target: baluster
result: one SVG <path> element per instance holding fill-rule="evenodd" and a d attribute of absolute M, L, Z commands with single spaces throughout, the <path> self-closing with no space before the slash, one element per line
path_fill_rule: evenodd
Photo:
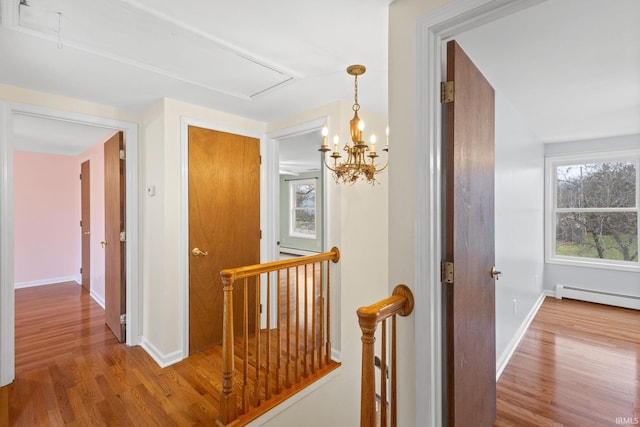
<path fill-rule="evenodd" d="M 331 308 L 330 310 L 331 305 L 330 290 L 331 277 L 330 266 L 329 261 L 327 261 L 327 276 L 326 299 L 326 338 L 326 352 L 325 350 L 326 363 L 329 364 L 331 356 Z"/>
<path fill-rule="evenodd" d="M 237 418 L 237 398 L 234 389 L 233 377 L 234 371 L 233 329 L 233 281 L 225 277 L 223 277 L 223 334 L 223 383 L 220 402 L 220 414 L 221 420 L 224 424 L 228 424 Z"/>
<path fill-rule="evenodd" d="M 291 387 L 290 374 L 290 362 L 292 353 L 291 352 L 291 315 L 292 311 L 291 290 L 291 275 L 292 269 L 287 269 L 287 289 L 286 293 L 287 297 L 286 320 L 286 348 L 287 346 L 286 354 L 287 358 L 286 363 L 286 369 L 285 384 L 287 388 Z"/>
<path fill-rule="evenodd" d="M 380 392 L 380 427 L 387 427 L 387 380 L 386 376 L 387 356 L 387 338 L 386 334 L 387 330 L 386 320 L 383 319 L 381 329 L 381 347 L 380 380 L 381 387 Z"/>
<path fill-rule="evenodd" d="M 308 316 L 308 265 L 305 264 L 304 269 L 304 312 L 304 357 L 303 376 L 306 377 L 308 376 L 308 325 L 309 321 Z"/>
<path fill-rule="evenodd" d="M 255 401 L 254 406 L 258 406 L 261 400 L 260 396 L 261 380 L 260 382 L 261 360 L 261 340 L 260 306 L 260 276 L 257 275 L 255 285 L 255 329 L 254 327 L 256 361 L 255 370 L 255 382 L 254 393 Z"/>
<path fill-rule="evenodd" d="M 324 285 L 323 264 L 322 260 L 319 264 L 319 303 L 320 317 L 319 324 L 319 335 L 318 358 L 319 366 L 320 368 L 324 367 L 325 363 L 323 356 L 324 342 L 324 330 L 325 326 L 324 321 Z"/>
<path fill-rule="evenodd" d="M 311 334 L 311 372 L 315 374 L 315 360 L 317 344 L 316 339 L 317 339 L 316 324 L 316 306 L 317 302 L 316 295 L 316 265 L 314 262 L 311 266 L 312 296 L 311 295 L 312 305 Z"/>
<path fill-rule="evenodd" d="M 299 269 L 296 265 L 295 293 L 296 311 L 295 309 L 296 327 L 295 350 L 295 377 L 294 375 L 295 382 L 299 382 L 299 354 L 300 326 L 300 322 L 299 315 L 300 305 L 299 276 Z"/>
<path fill-rule="evenodd" d="M 266 349 L 266 361 L 265 384 L 265 400 L 271 399 L 271 326 L 271 274 L 267 272 L 266 313 L 266 341 L 265 345 Z"/>
<path fill-rule="evenodd" d="M 277 365 L 275 379 L 276 377 L 276 394 L 281 392 L 280 378 L 282 365 L 281 336 L 281 319 L 282 311 L 280 294 L 281 292 L 281 270 L 277 270 L 277 286 L 276 284 L 277 291 L 277 344 L 276 348 L 277 360 Z"/>
<path fill-rule="evenodd" d="M 243 283 L 243 293 L 244 297 L 243 306 L 243 343 L 244 347 L 243 360 L 243 391 L 242 400 L 243 414 L 249 411 L 249 389 L 248 385 L 249 379 L 249 308 L 248 303 L 249 297 L 248 280 L 245 276 Z"/>
<path fill-rule="evenodd" d="M 391 352 L 392 352 L 391 357 L 391 427 L 397 427 L 397 389 L 396 352 L 396 322 L 397 316 L 393 315 L 392 319 Z"/>

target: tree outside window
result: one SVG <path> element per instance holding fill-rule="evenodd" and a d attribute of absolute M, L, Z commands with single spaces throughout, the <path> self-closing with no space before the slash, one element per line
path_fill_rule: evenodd
<path fill-rule="evenodd" d="M 554 203 L 551 216 L 553 231 L 552 259 L 561 260 L 582 260 L 613 265 L 638 265 L 638 168 L 639 160 L 637 155 L 630 158 L 624 157 L 601 160 L 553 162 L 551 169 L 553 179 Z"/>
<path fill-rule="evenodd" d="M 290 234 L 293 236 L 314 239 L 316 238 L 316 182 L 312 178 L 290 182 L 291 190 L 291 215 Z"/>

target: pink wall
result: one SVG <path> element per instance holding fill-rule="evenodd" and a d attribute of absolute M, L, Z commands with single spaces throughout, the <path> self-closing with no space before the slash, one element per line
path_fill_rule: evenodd
<path fill-rule="evenodd" d="M 14 280 L 17 287 L 71 280 L 79 278 L 80 258 L 80 230 L 79 223 L 80 215 L 79 172 L 78 161 L 76 157 L 27 152 L 14 152 L 14 233 L 15 245 Z"/>

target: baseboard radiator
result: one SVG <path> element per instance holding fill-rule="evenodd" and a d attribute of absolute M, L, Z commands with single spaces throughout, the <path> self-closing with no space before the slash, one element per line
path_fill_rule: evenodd
<path fill-rule="evenodd" d="M 603 304 L 633 309 L 640 310 L 640 297 L 601 291 L 590 290 L 572 286 L 557 284 L 555 291 L 555 297 L 558 299 L 566 298 L 598 303 Z"/>

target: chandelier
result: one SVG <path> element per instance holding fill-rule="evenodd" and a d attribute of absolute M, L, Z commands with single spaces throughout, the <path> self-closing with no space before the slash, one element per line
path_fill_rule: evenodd
<path fill-rule="evenodd" d="M 354 90 L 355 95 L 353 107 L 354 115 L 350 122 L 350 133 L 352 144 L 345 143 L 343 150 L 348 154 L 345 161 L 338 163 L 342 156 L 338 150 L 339 142 L 338 134 L 333 139 L 333 150 L 329 157 L 333 158 L 333 166 L 328 165 L 326 152 L 332 151 L 327 144 L 328 129 L 326 125 L 322 128 L 322 145 L 319 151 L 323 152 L 323 158 L 325 166 L 332 171 L 336 183 L 354 184 L 360 177 L 372 185 L 376 183 L 375 175 L 383 171 L 388 165 L 388 160 L 383 167 L 378 168 L 375 161 L 378 156 L 376 152 L 376 137 L 374 133 L 370 136 L 370 146 L 363 140 L 364 121 L 358 117 L 360 106 L 358 102 L 358 76 L 364 74 L 367 69 L 362 65 L 352 65 L 347 68 L 347 73 L 355 77 Z M 388 152 L 389 130 L 387 126 L 386 133 L 386 144 L 382 151 Z"/>

